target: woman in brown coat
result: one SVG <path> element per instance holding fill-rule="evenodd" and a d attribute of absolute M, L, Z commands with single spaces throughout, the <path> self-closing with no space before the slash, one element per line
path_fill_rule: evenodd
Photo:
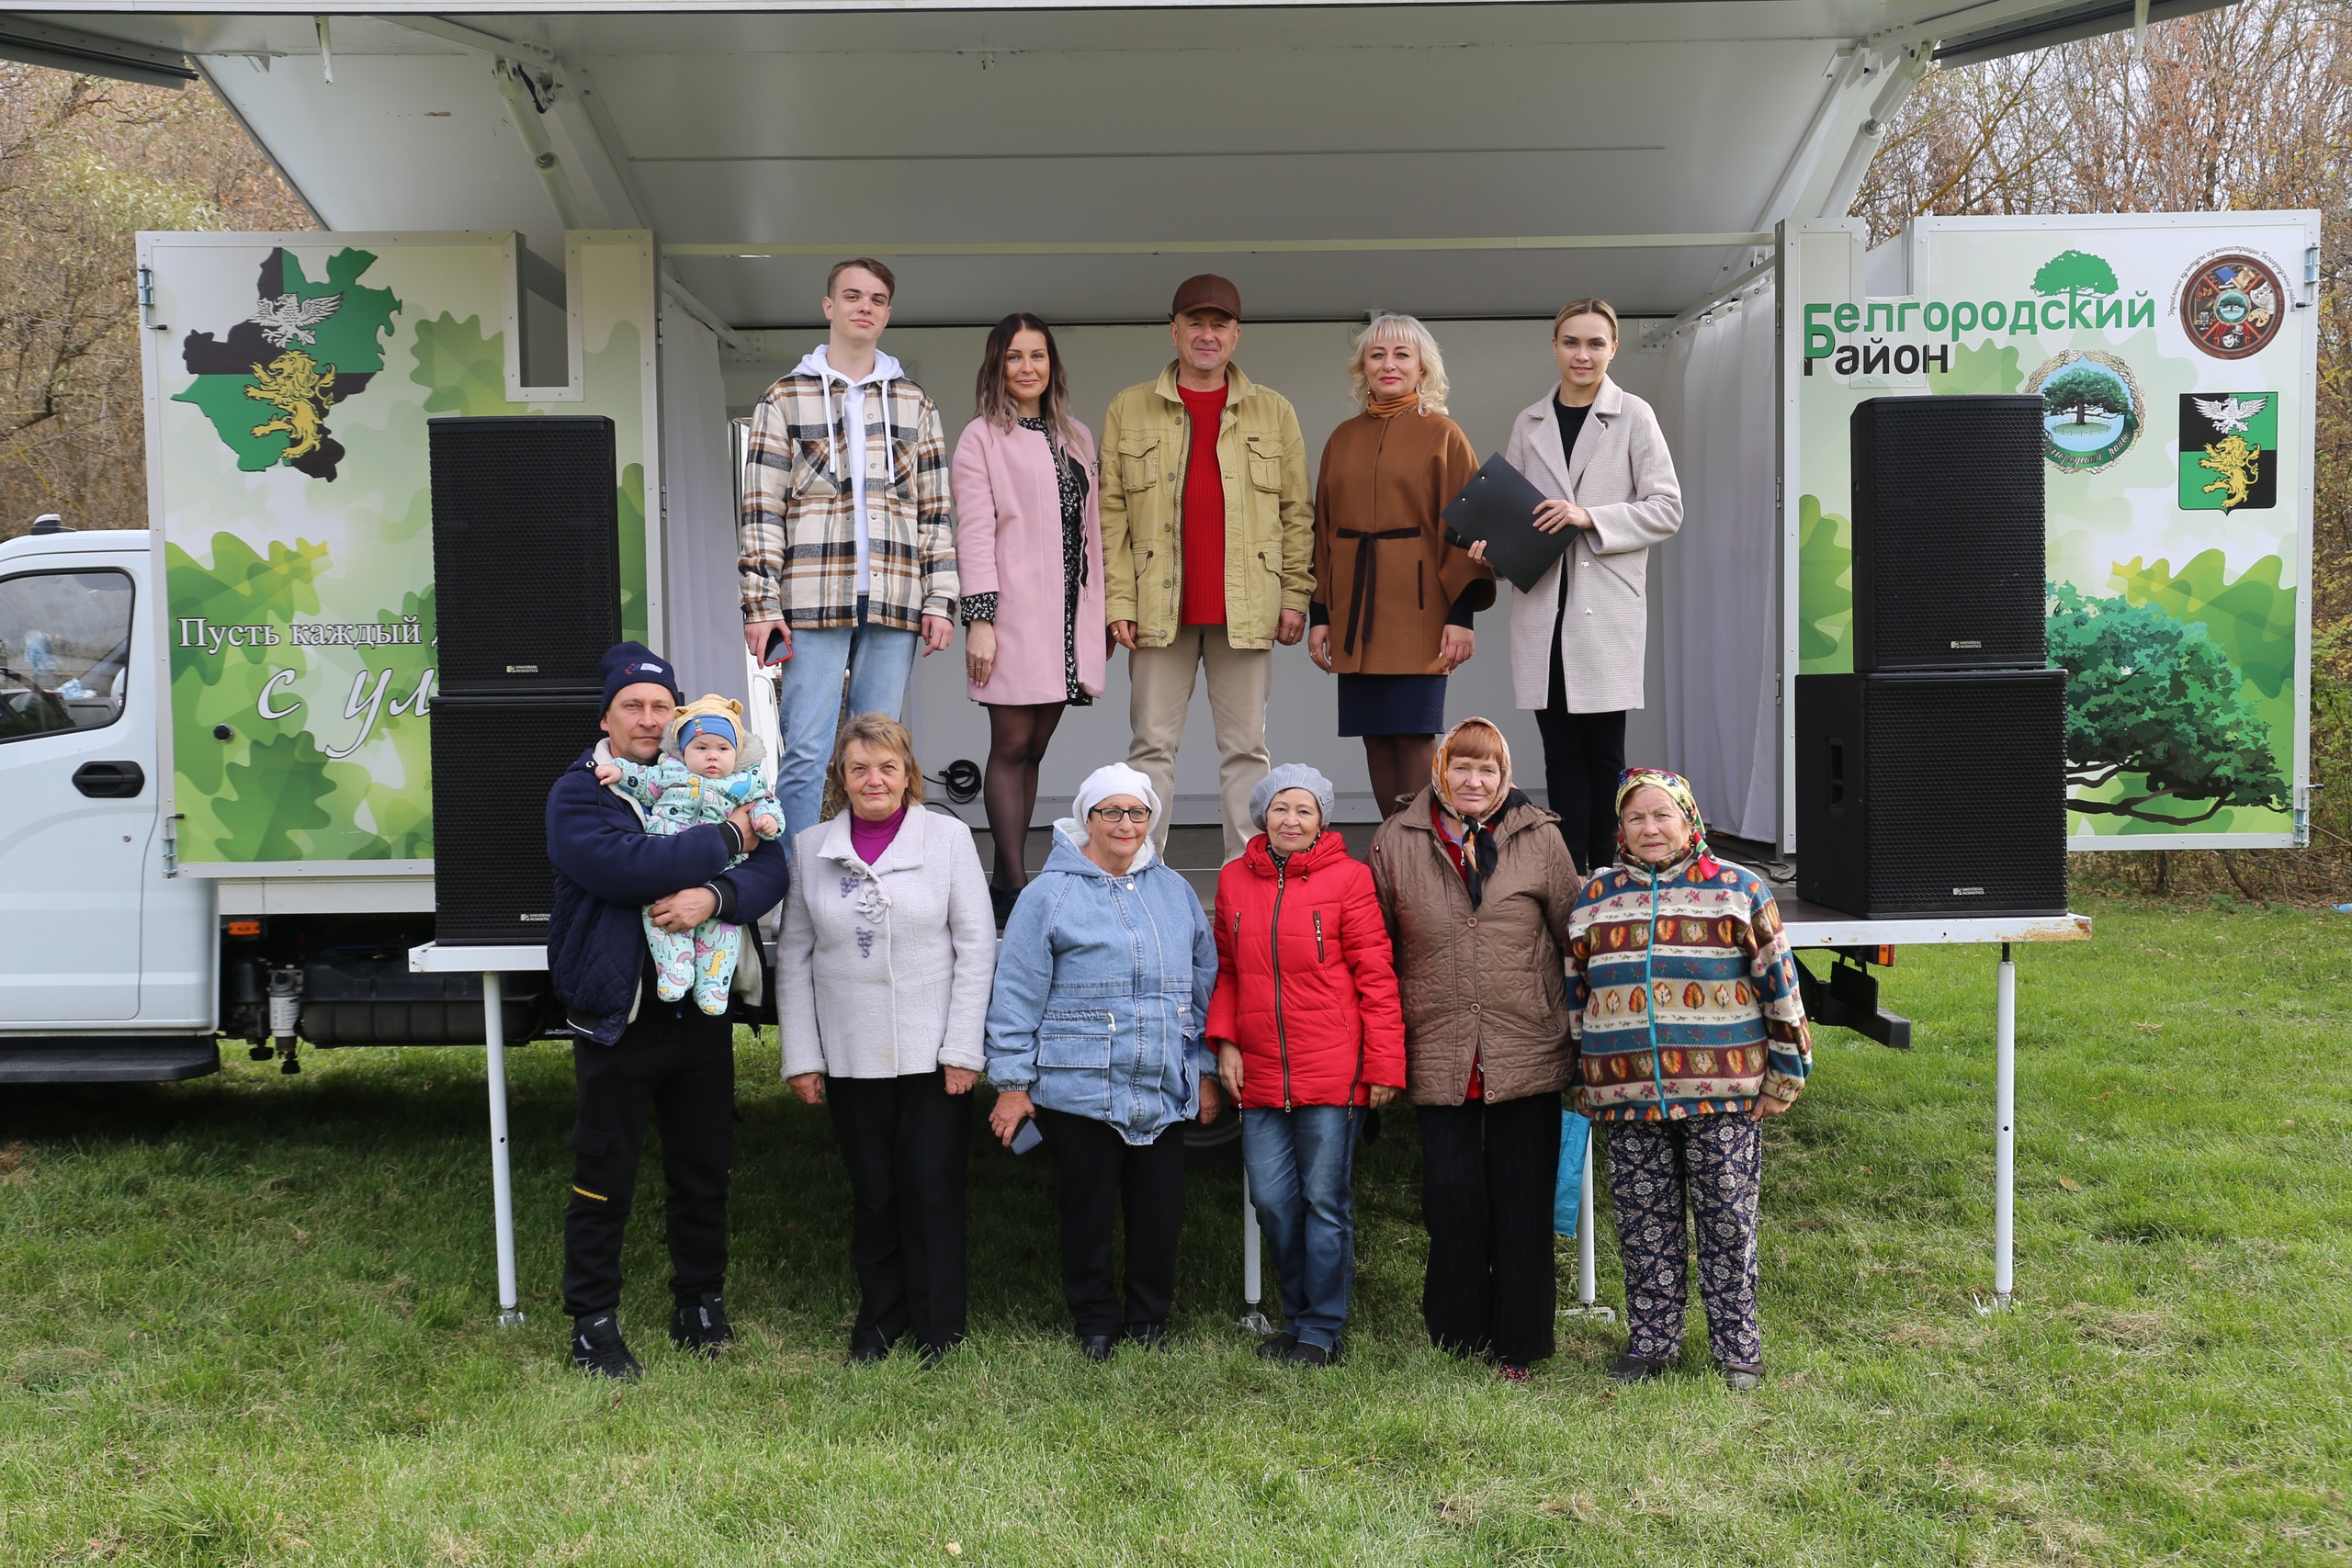
<path fill-rule="evenodd" d="M 1363 412 L 1337 427 L 1324 447 L 1316 499 L 1315 592 L 1309 607 L 1308 653 L 1320 669 L 1338 675 L 1339 735 L 1363 737 L 1375 807 L 1385 818 L 1428 776 L 1437 732 L 1442 730 L 1446 677 L 1475 650 L 1473 615 L 1495 602 L 1492 570 L 1452 541 L 1439 513 L 1477 470 L 1470 442 L 1445 413 L 1446 378 L 1437 343 L 1425 327 L 1410 316 L 1382 315 L 1356 338 L 1349 366 L 1351 393 Z"/>
<path fill-rule="evenodd" d="M 1376 831 L 1368 857 L 1397 963 L 1406 1032 L 1407 1091 L 1414 1103 L 1424 1153 L 1423 1210 L 1430 1239 L 1422 1310 L 1433 1343 L 1458 1355 L 1489 1355 L 1506 1379 L 1524 1382 L 1530 1363 L 1553 1354 L 1555 1298 L 1551 1213 L 1560 1145 L 1560 1092 L 1574 1077 L 1563 952 L 1580 879 L 1552 815 L 1511 786 L 1510 750 L 1498 728 L 1483 718 L 1467 718 L 1438 744 L 1430 784 Z"/>

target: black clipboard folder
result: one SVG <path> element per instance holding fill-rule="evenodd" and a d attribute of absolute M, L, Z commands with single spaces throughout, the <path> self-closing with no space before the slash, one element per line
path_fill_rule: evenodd
<path fill-rule="evenodd" d="M 1533 526 L 1534 513 L 1547 498 L 1499 454 L 1491 456 L 1441 513 L 1445 524 L 1466 542 L 1487 541 L 1486 559 L 1521 593 L 1532 590 L 1568 549 L 1576 536 L 1572 528 L 1544 534 Z"/>

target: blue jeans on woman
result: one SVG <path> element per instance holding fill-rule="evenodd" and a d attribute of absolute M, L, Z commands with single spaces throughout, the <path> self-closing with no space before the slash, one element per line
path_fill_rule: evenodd
<path fill-rule="evenodd" d="M 825 770 L 830 765 L 842 717 L 844 678 L 850 715 L 879 710 L 896 720 L 901 712 L 920 638 L 916 633 L 867 624 L 862 598 L 855 626 L 795 630 L 790 659 L 782 663 L 779 705 L 780 750 L 774 790 L 786 816 L 785 843 L 820 820 Z"/>
<path fill-rule="evenodd" d="M 1242 1110 L 1243 1151 L 1250 1192 L 1264 1236 L 1272 1250 L 1287 1328 L 1302 1343 L 1334 1351 L 1348 1312 L 1352 1284 L 1352 1156 L 1366 1112 L 1361 1107 L 1302 1106 L 1287 1111 L 1272 1108 Z"/>

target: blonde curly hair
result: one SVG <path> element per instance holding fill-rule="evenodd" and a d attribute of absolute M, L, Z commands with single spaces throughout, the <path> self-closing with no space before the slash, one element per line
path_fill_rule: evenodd
<path fill-rule="evenodd" d="M 1438 343 L 1427 327 L 1413 316 L 1385 312 L 1374 318 L 1352 341 L 1347 366 L 1351 398 L 1360 409 L 1368 406 L 1373 394 L 1363 363 L 1366 350 L 1374 342 L 1409 342 L 1415 345 L 1424 372 L 1419 389 L 1419 412 L 1445 414 L 1450 386 Z"/>

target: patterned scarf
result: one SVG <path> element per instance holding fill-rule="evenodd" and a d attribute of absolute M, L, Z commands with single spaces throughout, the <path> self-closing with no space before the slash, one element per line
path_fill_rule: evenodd
<path fill-rule="evenodd" d="M 1613 804 L 1622 822 L 1617 830 L 1620 862 L 1631 869 L 1661 874 L 1682 864 L 1695 855 L 1699 873 L 1704 877 L 1715 877 L 1720 868 L 1709 851 L 1702 815 L 1688 780 L 1676 773 L 1659 769 L 1636 768 L 1626 770 L 1621 774 Z M 1655 787 L 1665 792 L 1682 812 L 1692 829 L 1690 846 L 1668 866 L 1651 868 L 1638 862 L 1626 843 L 1621 817 L 1629 796 L 1645 787 Z"/>
<path fill-rule="evenodd" d="M 1432 796 L 1443 810 L 1464 824 L 1461 860 L 1462 874 L 1473 910 L 1481 907 L 1485 881 L 1493 874 L 1498 861 L 1498 847 L 1492 829 L 1515 806 L 1530 803 L 1524 793 L 1512 786 L 1510 749 L 1498 728 L 1480 716 L 1462 720 L 1442 738 L 1432 760 Z M 1474 818 L 1455 805 L 1447 784 L 1447 767 L 1456 737 L 1473 725 L 1487 732 L 1499 752 L 1499 799 L 1483 818 Z"/>

